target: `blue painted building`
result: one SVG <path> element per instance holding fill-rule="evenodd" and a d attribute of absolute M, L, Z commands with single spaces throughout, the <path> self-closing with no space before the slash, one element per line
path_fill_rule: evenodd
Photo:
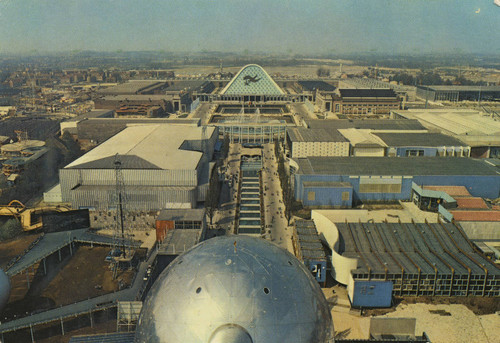
<path fill-rule="evenodd" d="M 353 307 L 366 307 L 370 308 L 375 307 L 391 307 L 392 301 L 393 281 L 367 280 L 354 280 L 353 290 L 352 295 L 349 296 Z"/>
<path fill-rule="evenodd" d="M 347 182 L 309 182 L 305 181 L 303 185 L 302 204 L 306 207 L 311 207 L 320 208 L 318 207 L 348 208 L 352 207 L 352 198 L 353 192 L 351 184 Z"/>
<path fill-rule="evenodd" d="M 452 137 L 439 133 L 419 132 L 421 133 L 411 132 L 373 132 L 372 134 L 380 138 L 387 146 L 386 156 L 393 157 L 431 157 L 438 156 L 469 157 L 471 148 L 466 144 Z"/>
<path fill-rule="evenodd" d="M 466 158 L 440 157 L 404 158 L 382 157 L 310 157 L 296 160 L 298 169 L 294 175 L 294 189 L 296 199 L 308 207 L 340 207 L 338 199 L 342 197 L 349 190 L 349 184 L 352 189 L 352 202 L 388 201 L 411 200 L 412 183 L 419 185 L 437 185 L 464 186 L 474 196 L 494 199 L 500 196 L 500 168 L 481 160 Z"/>

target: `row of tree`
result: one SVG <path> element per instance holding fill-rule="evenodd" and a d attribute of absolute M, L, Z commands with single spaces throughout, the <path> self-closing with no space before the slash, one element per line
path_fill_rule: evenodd
<path fill-rule="evenodd" d="M 283 198 L 283 203 L 285 207 L 285 215 L 289 223 L 290 222 L 293 203 L 294 202 L 293 193 L 291 185 L 290 178 L 285 166 L 285 161 L 282 153 L 281 152 L 281 147 L 278 139 L 277 141 L 276 139 L 274 149 L 275 147 L 275 152 L 276 158 L 278 162 L 277 166 Z"/>
<path fill-rule="evenodd" d="M 453 79 L 443 79 L 438 73 L 432 72 L 422 72 L 418 73 L 414 76 L 410 74 L 402 72 L 403 73 L 397 73 L 388 77 L 390 81 L 395 81 L 400 82 L 406 85 L 484 85 L 487 83 L 480 81 L 474 82 L 476 81 L 469 80 L 462 76 L 458 76 Z"/>
<path fill-rule="evenodd" d="M 215 213 L 219 206 L 220 197 L 222 185 L 221 184 L 218 169 L 224 164 L 224 160 L 228 158 L 230 143 L 229 136 L 226 134 L 222 143 L 221 151 L 217 161 L 216 165 L 213 169 L 210 176 L 208 192 L 205 201 L 205 206 L 206 212 L 209 217 L 211 226 L 212 224 Z"/>

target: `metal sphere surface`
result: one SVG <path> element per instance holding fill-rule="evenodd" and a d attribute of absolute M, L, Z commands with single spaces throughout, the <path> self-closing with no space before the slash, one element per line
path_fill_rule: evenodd
<path fill-rule="evenodd" d="M 258 342 L 275 343 L 320 343 L 333 342 L 333 324 L 327 302 L 319 286 L 307 268 L 290 253 L 263 239 L 244 236 L 225 236 L 210 239 L 197 245 L 173 261 L 162 273 L 154 284 L 143 306 L 136 331 L 135 342 L 142 343 L 254 343 Z"/>
<path fill-rule="evenodd" d="M 10 295 L 10 287 L 11 287 L 9 278 L 5 273 L 4 271 L 0 269 L 0 312 L 2 311 L 4 307 L 7 303 Z"/>

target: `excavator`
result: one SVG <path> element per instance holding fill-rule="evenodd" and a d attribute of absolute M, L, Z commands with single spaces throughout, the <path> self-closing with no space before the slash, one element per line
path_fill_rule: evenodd
<path fill-rule="evenodd" d="M 71 208 L 62 205 L 52 206 L 43 206 L 32 208 L 28 208 L 18 200 L 13 200 L 7 205 L 0 205 L 0 216 L 7 216 L 16 218 L 20 223 L 22 227 L 23 231 L 31 231 L 43 228 L 42 217 L 42 213 L 53 212 L 66 212 L 71 210 Z"/>

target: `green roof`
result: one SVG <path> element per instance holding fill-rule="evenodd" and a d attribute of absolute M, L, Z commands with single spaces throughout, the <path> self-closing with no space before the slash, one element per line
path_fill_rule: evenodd
<path fill-rule="evenodd" d="M 284 93 L 272 78 L 267 73 L 262 67 L 254 64 L 250 64 L 242 68 L 230 82 L 222 91 L 221 94 L 226 95 L 283 95 Z"/>

